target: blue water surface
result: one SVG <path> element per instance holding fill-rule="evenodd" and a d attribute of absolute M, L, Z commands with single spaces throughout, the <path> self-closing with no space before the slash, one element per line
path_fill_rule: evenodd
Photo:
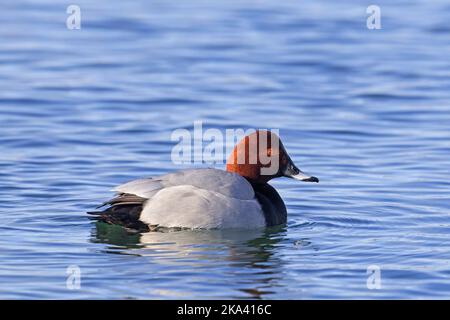
<path fill-rule="evenodd" d="M 381 10 L 382 30 L 369 30 L 366 25 L 368 1 L 251 1 L 202 0 L 184 1 L 74 1 L 81 9 L 81 30 L 67 30 L 67 1 L 20 0 L 1 3 L 0 26 L 0 298 L 17 299 L 135 299 L 254 298 L 259 299 L 450 298 L 450 4 L 446 1 L 376 1 Z M 272 182 L 288 205 L 288 225 L 256 231 L 186 231 L 129 235 L 119 227 L 97 224 L 87 218 L 86 212 L 113 195 L 109 190 L 121 182 L 181 169 L 171 161 L 172 131 L 179 128 L 191 129 L 195 120 L 203 121 L 205 128 L 278 128 L 286 148 L 299 167 L 321 179 L 319 185 L 281 179 Z M 81 272 L 80 288 L 72 287 L 67 272 L 69 266 L 77 266 Z M 370 265 L 381 270 L 378 290 L 371 285 Z"/>

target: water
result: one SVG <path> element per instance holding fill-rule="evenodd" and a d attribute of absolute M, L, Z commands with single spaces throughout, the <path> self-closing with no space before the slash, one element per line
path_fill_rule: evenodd
<path fill-rule="evenodd" d="M 0 297 L 33 299 L 124 298 L 256 298 L 268 299 L 349 298 L 450 298 L 450 170 L 450 28 L 448 22 L 450 7 L 446 1 L 391 2 L 378 0 L 382 15 L 382 30 L 366 29 L 366 1 L 259 1 L 121 2 L 76 0 L 82 11 L 82 30 L 66 30 L 66 1 L 41 0 L 2 3 L 0 38 Z M 278 128 L 287 149 L 298 166 L 321 179 L 320 185 L 281 179 L 273 182 L 288 206 L 288 226 L 250 232 L 228 231 L 190 231 L 128 235 L 119 227 L 96 224 L 84 214 L 112 195 L 110 189 L 120 183 L 143 176 L 150 176 L 180 169 L 170 161 L 172 130 L 179 128 L 191 129 L 197 119 L 212 128 Z M 381 290 L 367 289 L 367 269 L 371 264 L 381 268 Z M 66 269 L 73 264 L 81 269 L 81 289 L 68 290 Z"/>

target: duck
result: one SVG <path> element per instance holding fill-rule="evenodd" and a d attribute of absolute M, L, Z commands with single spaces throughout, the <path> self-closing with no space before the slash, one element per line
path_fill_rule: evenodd
<path fill-rule="evenodd" d="M 305 182 L 320 182 L 317 177 L 308 175 L 299 169 L 291 159 L 277 134 L 268 130 L 257 130 L 239 141 L 227 159 L 226 170 L 211 168 L 198 168 L 181 170 L 158 176 L 134 180 L 120 185 L 113 189 L 117 194 L 111 199 L 105 202 L 96 209 L 107 207 L 103 211 L 88 212 L 97 220 L 108 224 L 119 225 L 131 231 L 143 232 L 173 229 L 254 229 L 286 224 L 287 220 L 287 209 L 279 193 L 268 182 L 274 178 L 285 177 Z"/>

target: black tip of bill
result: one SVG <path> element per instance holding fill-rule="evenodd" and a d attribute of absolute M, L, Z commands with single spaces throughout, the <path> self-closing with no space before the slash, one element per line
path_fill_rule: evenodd
<path fill-rule="evenodd" d="M 313 176 L 309 177 L 305 179 L 301 180 L 303 181 L 308 182 L 314 182 L 319 183 L 319 179 L 316 177 Z"/>

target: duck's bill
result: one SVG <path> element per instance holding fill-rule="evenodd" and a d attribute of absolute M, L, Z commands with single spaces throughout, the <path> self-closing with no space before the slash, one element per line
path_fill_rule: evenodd
<path fill-rule="evenodd" d="M 314 182 L 318 183 L 319 181 L 319 179 L 318 178 L 314 176 L 310 176 L 302 172 L 299 173 L 299 174 L 288 176 L 291 178 L 302 181 L 307 182 Z"/>
<path fill-rule="evenodd" d="M 286 178 L 287 177 L 306 182 L 314 182 L 318 183 L 319 181 L 318 177 L 308 175 L 303 172 L 299 169 L 292 163 L 290 163 L 287 167 L 283 174 Z"/>

